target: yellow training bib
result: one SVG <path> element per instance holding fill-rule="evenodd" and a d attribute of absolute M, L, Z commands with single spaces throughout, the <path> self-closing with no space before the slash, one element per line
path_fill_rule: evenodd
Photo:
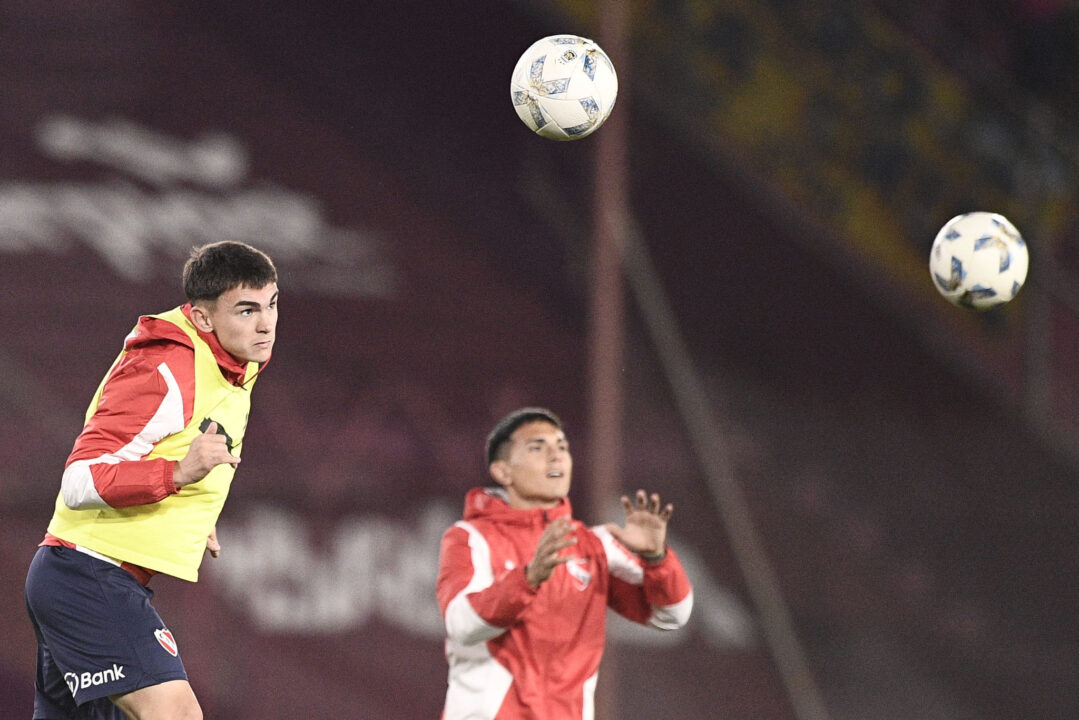
<path fill-rule="evenodd" d="M 157 503 L 121 508 L 69 509 L 59 494 L 48 530 L 53 535 L 121 561 L 125 561 L 186 580 L 196 581 L 207 538 L 216 523 L 228 493 L 235 470 L 233 465 L 226 463 L 214 468 L 206 477 Z M 192 339 L 194 345 L 195 387 L 192 419 L 181 431 L 165 436 L 144 459 L 161 458 L 177 461 L 184 457 L 192 441 L 212 420 L 230 437 L 230 452 L 239 458 L 250 409 L 250 394 L 258 364 L 249 362 L 246 375 L 249 379 L 242 388 L 230 384 L 222 374 L 211 349 L 200 337 L 180 307 L 154 317 L 176 324 Z M 95 414 L 104 383 L 104 379 L 87 410 L 86 422 Z"/>

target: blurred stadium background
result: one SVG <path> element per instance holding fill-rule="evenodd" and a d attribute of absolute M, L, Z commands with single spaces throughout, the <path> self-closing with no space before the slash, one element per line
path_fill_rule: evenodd
<path fill-rule="evenodd" d="M 481 441 L 495 419 L 520 404 L 547 404 L 566 418 L 579 465 L 572 497 L 581 517 L 594 522 L 617 518 L 614 494 L 646 486 L 674 501 L 673 540 L 697 583 L 696 615 L 685 632 L 657 638 L 615 622 L 600 689 L 600 718 L 912 720 L 1073 720 L 1079 716 L 1079 416 L 1077 192 L 1079 22 L 1073 2 L 921 0 L 584 1 L 96 2 L 10 0 L 0 5 L 0 395 L 4 409 L 0 429 L 0 717 L 30 718 L 35 644 L 21 601 L 24 572 L 46 525 L 64 461 L 92 392 L 137 316 L 179 303 L 178 269 L 191 245 L 233 237 L 267 248 L 282 269 L 281 339 L 257 392 L 247 451 L 219 528 L 225 551 L 194 585 L 159 577 L 156 603 L 176 635 L 208 718 L 430 718 L 439 715 L 446 680 L 434 583 L 440 532 L 457 517 L 464 490 L 484 481 Z M 555 31 L 587 35 L 615 48 L 622 89 L 611 125 L 581 143 L 557 144 L 531 136 L 510 109 L 507 77 L 522 49 Z M 1001 211 L 1025 231 L 1033 257 L 1028 286 L 1009 307 L 978 316 L 949 307 L 932 288 L 924 264 L 937 227 L 970 209 Z M 623 281 L 602 272 L 611 242 L 623 242 L 632 261 Z"/>

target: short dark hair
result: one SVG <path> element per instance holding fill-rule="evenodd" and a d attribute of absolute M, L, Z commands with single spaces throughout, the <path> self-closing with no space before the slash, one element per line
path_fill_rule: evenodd
<path fill-rule="evenodd" d="M 277 272 L 273 262 L 268 255 L 248 244 L 236 241 L 221 241 L 193 248 L 184 266 L 182 276 L 184 291 L 188 301 L 215 300 L 224 293 L 238 287 L 258 289 L 277 281 Z"/>
<path fill-rule="evenodd" d="M 563 429 L 562 421 L 552 411 L 539 407 L 525 407 L 514 411 L 499 421 L 488 435 L 486 443 L 486 457 L 488 466 L 496 460 L 501 459 L 500 455 L 513 433 L 524 424 L 535 421 L 545 421 L 559 429 Z"/>

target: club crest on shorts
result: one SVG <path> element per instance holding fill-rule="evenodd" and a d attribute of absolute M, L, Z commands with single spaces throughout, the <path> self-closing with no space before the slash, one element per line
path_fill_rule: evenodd
<path fill-rule="evenodd" d="M 160 645 L 175 658 L 178 654 L 178 646 L 170 630 L 163 628 L 154 630 L 154 634 Z"/>

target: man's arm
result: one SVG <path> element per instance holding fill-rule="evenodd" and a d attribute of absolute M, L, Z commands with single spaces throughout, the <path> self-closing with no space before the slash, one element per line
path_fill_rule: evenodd
<path fill-rule="evenodd" d="M 62 493 L 65 503 L 74 510 L 101 507 L 125 507 L 157 502 L 178 491 L 174 476 L 175 462 L 160 458 L 144 459 L 158 441 L 184 429 L 191 418 L 194 382 L 193 350 L 174 343 L 163 343 L 159 346 L 130 352 L 113 368 L 102 390 L 96 411 L 77 438 L 63 474 Z"/>
<path fill-rule="evenodd" d="M 603 539 L 611 575 L 607 601 L 609 607 L 628 619 L 663 630 L 671 630 L 683 627 L 688 621 L 692 611 L 693 601 L 692 586 L 675 551 L 668 547 L 662 559 L 655 562 L 647 562 L 628 550 L 600 527 L 592 530 Z"/>
<path fill-rule="evenodd" d="M 496 577 L 491 568 L 490 549 L 485 538 L 473 525 L 459 521 L 445 533 L 442 540 L 436 593 L 443 615 L 449 639 L 467 645 L 484 642 L 500 635 L 515 621 L 534 598 L 536 589 L 529 585 L 523 567 L 506 570 Z"/>
<path fill-rule="evenodd" d="M 678 557 L 666 544 L 667 528 L 673 509 L 672 504 L 662 505 L 657 494 L 649 495 L 639 489 L 633 501 L 623 496 L 622 503 L 626 516 L 624 528 L 612 523 L 593 529 L 603 543 L 611 577 L 608 605 L 628 619 L 662 629 L 676 629 L 688 622 L 693 602 L 692 588 Z"/>

